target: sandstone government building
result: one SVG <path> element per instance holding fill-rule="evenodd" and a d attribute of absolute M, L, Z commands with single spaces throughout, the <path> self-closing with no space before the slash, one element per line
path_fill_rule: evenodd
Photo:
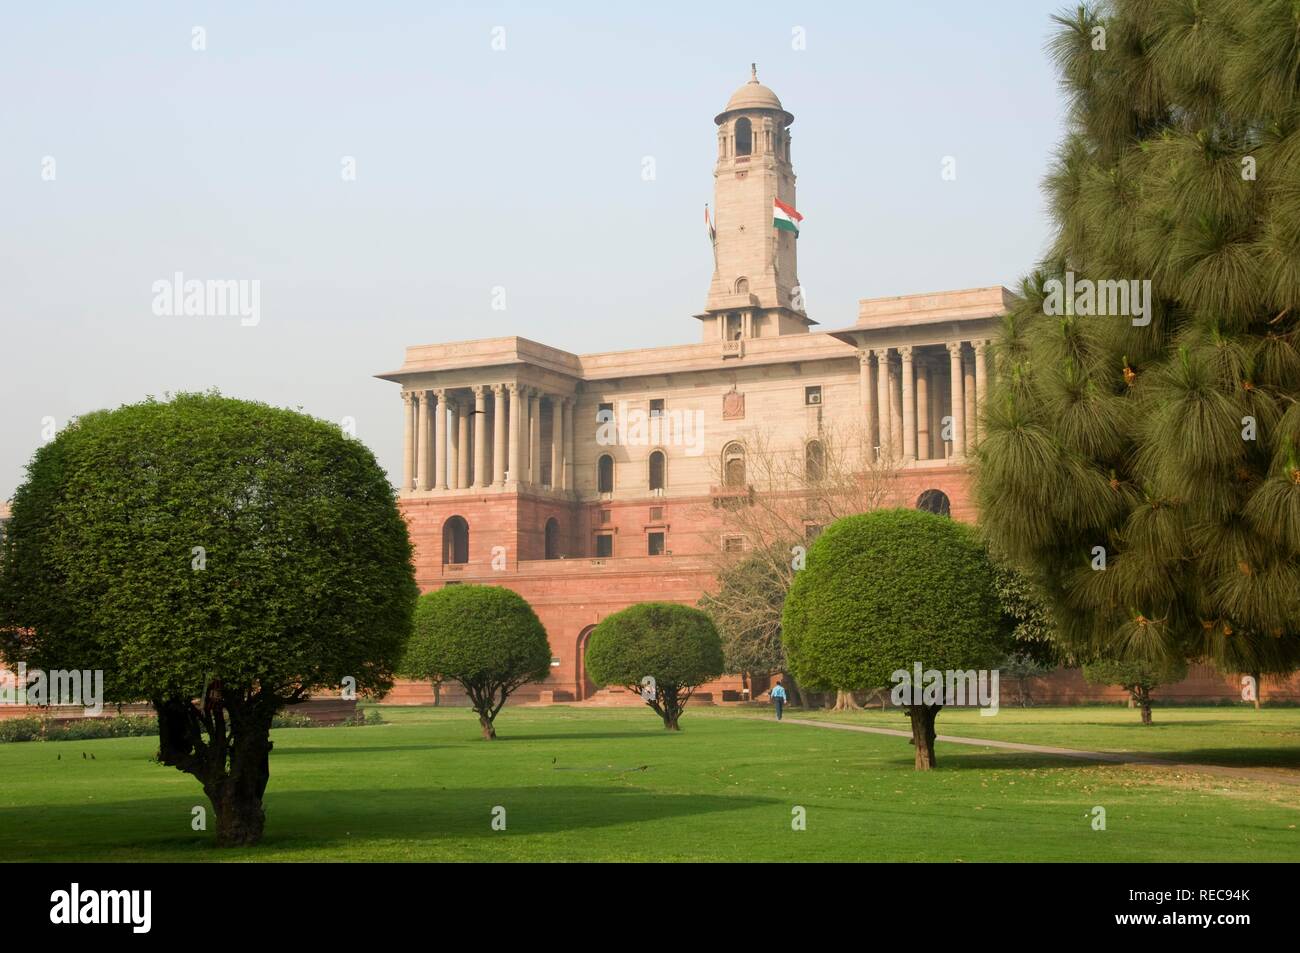
<path fill-rule="evenodd" d="M 680 316 L 684 338 L 695 321 L 695 344 L 577 355 L 520 336 L 408 347 L 401 367 L 377 376 L 402 388 L 404 451 L 399 498 L 415 544 L 417 581 L 424 591 L 455 583 L 504 584 L 529 600 L 548 630 L 553 656 L 550 679 L 520 692 L 521 699 L 540 701 L 619 700 L 587 677 L 584 667 L 585 640 L 599 620 L 633 603 L 652 599 L 695 603 L 716 578 L 719 552 L 742 551 L 751 541 L 730 534 L 719 507 L 753 493 L 754 439 L 817 467 L 833 435 L 854 434 L 869 459 L 888 462 L 889 505 L 918 506 L 974 520 L 967 459 L 979 437 L 978 417 L 990 373 L 989 343 L 1012 296 L 1000 286 L 861 300 L 855 321 L 825 329 L 804 311 L 798 271 L 798 207 L 791 132 L 794 117 L 754 71 L 715 117 L 717 147 L 711 227 L 715 269 L 700 313 Z M 729 675 L 698 693 L 715 701 L 761 696 L 768 685 Z M 390 701 L 420 702 L 432 698 L 425 685 L 398 683 Z M 1204 675 L 1188 694 L 1223 694 L 1225 682 Z M 1059 699 L 1084 691 L 1077 676 Z M 631 429 L 629 418 L 654 425 Z"/>

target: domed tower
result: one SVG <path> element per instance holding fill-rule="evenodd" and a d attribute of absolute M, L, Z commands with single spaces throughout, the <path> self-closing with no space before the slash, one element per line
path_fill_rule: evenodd
<path fill-rule="evenodd" d="M 704 340 L 731 341 L 793 333 L 806 333 L 812 322 L 804 312 L 797 273 L 797 231 L 799 219 L 795 201 L 795 176 L 792 165 L 789 127 L 795 117 L 785 110 L 775 92 L 758 82 L 755 66 L 751 66 L 751 79 L 739 88 L 714 120 L 718 128 L 718 156 L 716 165 L 713 216 L 715 269 L 702 319 Z"/>

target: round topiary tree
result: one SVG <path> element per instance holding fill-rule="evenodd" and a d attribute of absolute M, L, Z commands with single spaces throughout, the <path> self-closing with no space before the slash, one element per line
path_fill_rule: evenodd
<path fill-rule="evenodd" d="M 242 845 L 259 841 L 266 821 L 262 799 L 269 779 L 270 727 L 276 711 L 321 687 L 385 690 L 410 629 L 416 595 L 410 542 L 388 478 L 368 449 L 333 425 L 295 412 L 209 394 L 187 394 L 84 415 L 38 450 L 16 495 L 0 558 L 0 622 L 5 660 L 43 669 L 102 670 L 105 703 L 151 701 L 159 716 L 159 761 L 196 776 L 213 805 L 217 844 Z"/>
<path fill-rule="evenodd" d="M 1092 684 L 1120 686 L 1129 692 L 1132 703 L 1141 710 L 1141 724 L 1152 725 L 1152 710 L 1151 690 L 1160 685 L 1180 681 L 1187 676 L 1188 667 L 1184 659 L 1175 658 L 1159 661 L 1102 659 L 1083 665 L 1084 678 Z"/>
<path fill-rule="evenodd" d="M 526 683 L 543 681 L 549 674 L 552 655 L 545 628 L 527 601 L 511 590 L 497 586 L 454 584 L 422 595 L 417 603 L 413 633 L 397 671 L 405 677 L 424 679 L 451 679 L 461 684 L 479 718 L 484 740 L 496 739 L 494 720 L 509 696 Z"/>
<path fill-rule="evenodd" d="M 605 618 L 590 634 L 586 655 L 587 673 L 599 685 L 621 685 L 643 694 L 646 703 L 662 718 L 665 730 L 679 731 L 680 716 L 696 687 L 721 675 L 724 667 L 721 641 L 714 623 L 706 613 L 693 607 L 668 602 L 643 602 Z"/>
<path fill-rule="evenodd" d="M 1011 646 L 1011 623 L 1001 610 L 993 567 L 973 529 L 947 518 L 922 511 L 889 509 L 843 519 L 829 526 L 814 542 L 786 600 L 783 618 L 783 641 L 797 679 L 850 691 L 875 689 L 899 682 L 899 672 L 910 677 L 916 668 L 943 673 L 992 668 Z M 934 722 L 947 696 L 904 705 L 911 720 L 916 768 L 934 767 Z"/>

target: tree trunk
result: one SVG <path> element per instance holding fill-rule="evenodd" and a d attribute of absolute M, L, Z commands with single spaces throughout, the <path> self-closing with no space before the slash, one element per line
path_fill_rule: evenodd
<path fill-rule="evenodd" d="M 216 815 L 216 844 L 221 847 L 238 847 L 254 845 L 262 839 L 265 823 L 263 798 L 269 779 L 269 756 L 272 746 L 269 735 L 273 712 L 267 710 L 241 711 L 232 706 L 229 710 L 231 725 L 231 740 L 229 773 L 204 785 Z"/>
<path fill-rule="evenodd" d="M 441 682 L 436 680 L 432 682 L 432 686 L 434 697 L 433 704 L 435 708 L 440 706 Z"/>
<path fill-rule="evenodd" d="M 205 789 L 214 808 L 216 828 L 216 844 L 220 847 L 237 847 L 250 846 L 260 841 L 264 831 L 265 815 L 261 796 L 250 789 L 249 785 L 237 782 L 232 778 L 226 778 Z"/>
<path fill-rule="evenodd" d="M 851 691 L 837 690 L 836 701 L 832 711 L 850 711 L 861 710 L 861 707 Z"/>
<path fill-rule="evenodd" d="M 281 700 L 272 696 L 247 697 L 241 692 L 227 693 L 216 680 L 207 690 L 201 711 L 189 698 L 154 699 L 159 724 L 159 761 L 198 778 L 213 807 L 217 845 L 223 847 L 249 846 L 261 840 L 265 823 L 263 797 L 269 781 L 270 726 Z"/>
<path fill-rule="evenodd" d="M 930 770 L 936 766 L 934 746 L 936 737 L 935 720 L 942 706 L 936 705 L 914 705 L 907 709 L 911 721 L 912 731 L 911 743 L 915 749 L 915 770 Z"/>
<path fill-rule="evenodd" d="M 1260 673 L 1256 672 L 1250 674 L 1254 681 L 1255 690 L 1254 693 L 1254 707 L 1256 711 L 1261 710 L 1262 704 L 1262 677 Z"/>
<path fill-rule="evenodd" d="M 680 711 L 674 708 L 664 708 L 662 716 L 665 730 L 674 731 L 681 731 L 678 723 L 680 716 Z"/>
<path fill-rule="evenodd" d="M 483 737 L 484 740 L 495 740 L 497 736 L 495 730 L 492 720 L 486 714 L 480 713 L 479 719 Z"/>
<path fill-rule="evenodd" d="M 1151 700 L 1149 691 L 1145 689 L 1141 689 L 1137 695 L 1135 700 L 1141 709 L 1141 723 L 1144 725 L 1152 725 L 1152 715 Z"/>
<path fill-rule="evenodd" d="M 784 671 L 780 673 L 782 677 L 782 683 L 786 688 L 788 695 L 788 703 L 791 705 L 798 705 L 805 708 L 812 707 L 810 698 L 800 687 L 797 682 L 790 673 Z"/>

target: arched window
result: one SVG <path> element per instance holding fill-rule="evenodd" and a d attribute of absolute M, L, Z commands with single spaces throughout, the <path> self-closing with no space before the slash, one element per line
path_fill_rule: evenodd
<path fill-rule="evenodd" d="M 747 277 L 741 277 L 736 280 L 735 285 L 735 294 L 749 294 L 749 283 Z"/>
<path fill-rule="evenodd" d="M 740 156 L 746 156 L 752 153 L 753 140 L 752 125 L 750 119 L 742 117 L 735 122 L 735 155 Z"/>
<path fill-rule="evenodd" d="M 551 560 L 560 558 L 560 527 L 557 519 L 553 517 L 546 521 L 544 537 L 545 559 Z"/>
<path fill-rule="evenodd" d="M 459 515 L 451 516 L 444 524 L 442 538 L 443 564 L 464 564 L 468 562 L 469 544 L 469 531 L 467 521 Z"/>
<path fill-rule="evenodd" d="M 807 443 L 805 450 L 805 478 L 808 483 L 818 483 L 825 479 L 826 460 L 824 446 L 820 440 L 812 440 Z"/>
<path fill-rule="evenodd" d="M 614 464 L 613 457 L 608 454 L 602 454 L 598 460 L 598 493 L 612 493 L 614 488 Z"/>
<path fill-rule="evenodd" d="M 919 497 L 916 504 L 916 509 L 947 517 L 950 517 L 950 502 L 948 496 L 940 490 L 931 488 L 924 491 Z"/>
<path fill-rule="evenodd" d="M 666 483 L 666 457 L 662 451 L 656 450 L 649 455 L 649 487 L 651 491 L 664 491 Z"/>
<path fill-rule="evenodd" d="M 724 485 L 730 487 L 743 487 L 746 483 L 745 458 L 743 445 L 736 443 L 730 443 L 723 449 L 723 471 Z"/>

